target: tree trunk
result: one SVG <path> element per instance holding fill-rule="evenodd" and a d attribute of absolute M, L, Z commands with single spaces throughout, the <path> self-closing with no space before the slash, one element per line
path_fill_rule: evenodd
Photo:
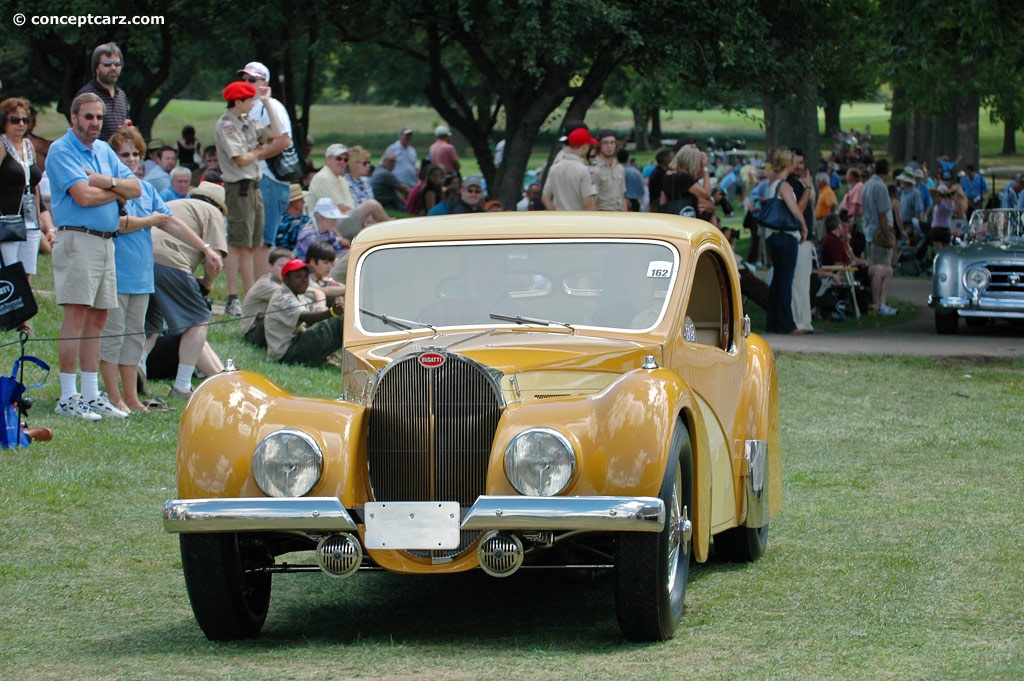
<path fill-rule="evenodd" d="M 802 80 L 793 94 L 783 99 L 777 99 L 767 93 L 763 95 L 766 129 L 766 140 L 769 149 L 785 146 L 801 149 L 804 153 L 806 165 L 814 171 L 821 155 L 820 142 L 817 120 L 817 86 L 811 73 Z"/>
<path fill-rule="evenodd" d="M 1022 121 L 1019 118 L 1014 120 L 1003 120 L 1004 135 L 1003 133 L 1002 155 L 1015 155 L 1017 152 L 1015 138 L 1016 132 L 1021 126 Z"/>
<path fill-rule="evenodd" d="M 649 139 L 647 130 L 648 112 L 638 107 L 633 107 L 632 110 L 634 122 L 634 131 L 635 149 L 638 151 L 645 151 L 650 149 Z"/>
<path fill-rule="evenodd" d="M 837 131 L 841 129 L 841 121 L 840 119 L 842 100 L 838 98 L 828 98 L 825 103 L 824 110 L 825 134 L 831 138 Z"/>
<path fill-rule="evenodd" d="M 955 161 L 958 156 L 957 133 L 957 124 L 956 117 L 952 115 L 944 115 L 932 118 L 932 126 L 931 143 L 928 150 L 928 157 L 936 159 L 943 156 L 947 157 L 951 161 Z M 936 162 L 935 173 L 939 170 Z"/>
<path fill-rule="evenodd" d="M 979 97 L 976 91 L 971 89 L 961 94 L 956 103 L 956 112 L 957 154 L 962 157 L 962 164 L 979 166 L 980 156 L 979 131 L 979 114 L 980 106 Z"/>
<path fill-rule="evenodd" d="M 892 108 L 890 119 L 890 131 L 887 146 L 887 150 L 892 160 L 896 162 L 904 162 L 908 156 L 908 140 L 912 113 L 907 107 L 908 103 L 903 88 L 898 88 L 893 91 Z"/>
<path fill-rule="evenodd" d="M 660 109 L 653 106 L 649 113 L 651 122 L 651 129 L 650 138 L 657 147 L 661 147 L 661 141 L 663 137 L 661 122 Z"/>

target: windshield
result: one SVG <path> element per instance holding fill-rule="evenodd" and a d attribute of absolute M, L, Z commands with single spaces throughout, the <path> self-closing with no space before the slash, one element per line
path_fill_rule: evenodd
<path fill-rule="evenodd" d="M 967 241 L 1014 241 L 1018 242 L 1024 240 L 1024 210 L 1010 209 L 990 209 L 988 210 L 976 210 L 971 215 L 968 232 L 965 236 Z"/>
<path fill-rule="evenodd" d="M 679 268 L 678 252 L 668 244 L 650 240 L 620 240 L 592 241 L 541 240 L 537 241 L 455 242 L 386 246 L 370 250 L 357 265 L 356 305 L 359 327 L 369 333 L 392 333 L 431 327 L 477 325 L 500 326 L 590 326 L 634 330 L 650 329 L 660 321 Z"/>

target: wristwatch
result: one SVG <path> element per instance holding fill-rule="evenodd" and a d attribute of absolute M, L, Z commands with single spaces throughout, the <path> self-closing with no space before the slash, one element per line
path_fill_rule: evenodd
<path fill-rule="evenodd" d="M 117 183 L 117 178 L 112 176 L 110 179 L 111 183 L 110 190 L 114 189 L 117 187 L 118 181 Z"/>

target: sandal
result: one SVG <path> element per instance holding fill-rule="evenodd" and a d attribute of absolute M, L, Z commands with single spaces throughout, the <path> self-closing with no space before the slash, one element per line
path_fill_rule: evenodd
<path fill-rule="evenodd" d="M 174 407 L 170 406 L 162 398 L 152 398 L 142 403 L 149 411 L 175 411 Z"/>

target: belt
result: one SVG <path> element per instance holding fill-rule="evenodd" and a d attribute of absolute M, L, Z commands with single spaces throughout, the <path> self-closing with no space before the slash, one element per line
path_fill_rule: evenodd
<path fill-rule="evenodd" d="M 116 238 L 118 234 L 117 230 L 112 232 L 95 230 L 80 226 L 60 226 L 56 228 L 59 231 L 70 231 L 83 233 L 106 239 Z"/>

